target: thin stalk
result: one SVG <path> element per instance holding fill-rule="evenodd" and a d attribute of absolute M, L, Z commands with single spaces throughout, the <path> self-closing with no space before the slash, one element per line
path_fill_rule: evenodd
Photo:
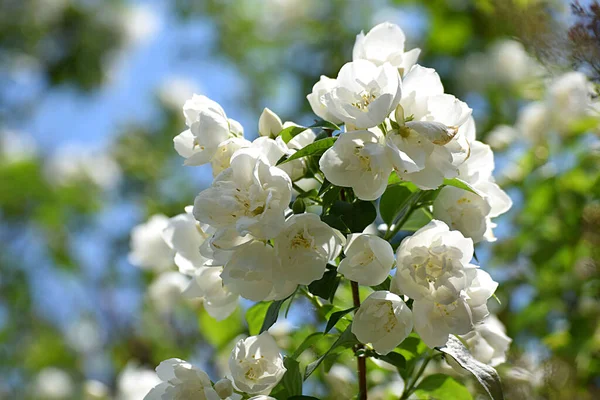
<path fill-rule="evenodd" d="M 357 356 L 358 381 L 359 385 L 359 400 L 367 400 L 367 381 L 366 377 L 367 373 L 366 364 L 366 358 L 363 351 L 358 354 L 360 350 L 364 350 L 364 345 L 360 343 L 356 345 L 354 349 Z M 357 282 L 352 281 L 351 284 L 353 301 L 353 305 L 356 307 L 360 307 L 361 301 L 360 303 L 359 286 Z M 356 308 L 355 313 L 359 310 Z"/>
<path fill-rule="evenodd" d="M 428 364 L 434 357 L 429 354 L 424 360 L 420 368 L 409 384 L 405 386 L 402 396 L 401 395 L 400 400 L 407 400 L 414 390 L 417 383 L 424 372 Z"/>
<path fill-rule="evenodd" d="M 390 240 L 401 230 L 403 226 L 408 220 L 414 211 L 418 208 L 417 204 L 424 194 L 424 191 L 420 191 L 412 195 L 415 196 L 414 200 L 411 200 L 411 204 L 406 212 L 402 217 L 397 223 L 393 224 L 393 230 L 388 226 L 386 233 L 384 237 L 385 240 Z"/>

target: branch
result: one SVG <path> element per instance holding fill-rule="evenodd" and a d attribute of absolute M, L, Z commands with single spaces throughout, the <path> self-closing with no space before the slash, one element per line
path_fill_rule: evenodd
<path fill-rule="evenodd" d="M 366 358 L 364 351 L 359 351 L 364 349 L 364 344 L 357 344 L 354 349 L 357 356 L 358 377 L 359 387 L 359 393 L 358 400 L 367 400 Z M 351 284 L 353 301 L 353 305 L 356 307 L 360 307 L 360 302 L 359 287 L 357 282 L 352 281 Z M 357 309 L 355 313 L 359 310 Z"/>

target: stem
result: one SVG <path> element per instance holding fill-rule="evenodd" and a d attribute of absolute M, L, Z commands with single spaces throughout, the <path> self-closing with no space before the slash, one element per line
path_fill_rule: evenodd
<path fill-rule="evenodd" d="M 410 384 L 406 385 L 400 398 L 400 400 L 405 400 L 409 398 L 421 376 L 425 370 L 428 364 L 433 358 L 433 356 L 428 355 L 424 360 L 420 368 L 410 383 Z"/>
<path fill-rule="evenodd" d="M 367 395 L 366 362 L 366 358 L 363 351 L 361 354 L 357 356 L 358 380 L 359 386 L 359 400 L 367 400 Z M 360 307 L 361 301 L 360 303 L 359 286 L 357 282 L 352 281 L 351 283 L 353 302 L 354 307 Z M 359 343 L 355 347 L 355 355 L 360 350 L 364 350 L 364 345 Z M 356 308 L 355 313 L 359 310 Z"/>
<path fill-rule="evenodd" d="M 323 305 L 317 296 L 315 296 L 306 289 L 306 287 L 301 286 L 301 290 L 304 295 L 308 298 L 319 311 L 323 306 Z"/>
<path fill-rule="evenodd" d="M 393 238 L 401 229 L 403 225 L 407 222 L 414 210 L 418 208 L 416 205 L 425 193 L 424 191 L 420 191 L 412 195 L 415 197 L 409 201 L 411 201 L 409 208 L 399 221 L 393 225 L 393 229 L 390 229 L 390 226 L 388 226 L 387 231 L 384 237 L 385 240 L 389 240 Z"/>
<path fill-rule="evenodd" d="M 296 184 L 297 183 L 292 182 L 292 185 L 293 189 L 300 193 L 301 195 L 306 196 L 307 194 L 307 192 Z M 319 199 L 311 197 L 310 200 L 311 200 L 319 204 L 322 204 L 322 201 Z"/>

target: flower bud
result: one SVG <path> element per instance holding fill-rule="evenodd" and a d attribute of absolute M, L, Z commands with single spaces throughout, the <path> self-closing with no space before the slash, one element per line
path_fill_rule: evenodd
<path fill-rule="evenodd" d="M 259 132 L 260 136 L 265 136 L 273 138 L 277 137 L 283 128 L 282 120 L 272 111 L 268 108 L 265 108 L 262 113 L 259 119 Z"/>
<path fill-rule="evenodd" d="M 214 388 L 217 393 L 221 399 L 225 399 L 233 394 L 233 387 L 232 382 L 228 379 L 225 378 L 220 380 L 214 384 Z"/>

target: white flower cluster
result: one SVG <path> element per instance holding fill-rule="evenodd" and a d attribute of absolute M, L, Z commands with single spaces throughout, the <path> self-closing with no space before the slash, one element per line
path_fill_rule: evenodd
<path fill-rule="evenodd" d="M 475 241 L 494 240 L 492 219 L 511 208 L 511 200 L 493 180 L 494 159 L 490 147 L 475 140 L 475 125 L 468 105 L 445 92 L 437 72 L 416 64 L 420 49 L 404 52 L 404 32 L 397 26 L 386 22 L 357 36 L 352 61 L 342 66 L 336 80 L 322 76 L 307 98 L 315 114 L 324 119 L 323 142 L 328 144 L 317 165 L 301 157 L 282 164 L 281 160 L 319 145 L 315 131 L 282 120 L 268 108 L 263 111 L 258 123 L 258 138 L 251 142 L 243 137 L 243 130 L 216 102 L 197 94 L 185 103 L 183 111 L 188 129 L 174 139 L 176 149 L 188 165 L 212 164 L 214 180 L 183 213 L 170 219 L 158 216 L 133 231 L 131 261 L 142 267 L 163 269 L 173 259 L 181 274 L 190 277 L 183 295 L 203 298 L 206 311 L 217 320 L 229 316 L 237 306 L 239 296 L 252 301 L 282 300 L 292 295 L 299 285 L 307 285 L 322 278 L 329 267 L 363 287 L 383 284 L 396 266 L 390 289 L 371 292 L 358 309 L 350 329 L 359 341 L 371 344 L 381 355 L 392 351 L 414 330 L 429 347 L 444 346 L 450 334 L 470 336 L 488 315 L 487 302 L 498 286 L 488 274 L 472 263 Z M 354 197 L 366 202 L 380 199 L 391 179 L 406 182 L 413 191 L 430 191 L 434 203 L 418 204 L 435 219 L 402 241 L 395 254 L 389 241 L 374 234 L 346 231 L 346 237 L 319 217 L 328 207 L 290 209 L 295 191 L 306 196 L 298 183 L 308 178 L 318 185 L 333 185 Z M 267 332 L 238 342 L 229 361 L 230 380 L 239 392 L 267 396 L 286 372 L 278 347 Z M 236 398 L 229 380 L 212 383 L 206 374 L 183 361 L 171 358 L 156 369 L 163 382 L 147 398 L 177 399 L 189 394 L 202 399 Z M 492 353 L 490 361 L 499 359 Z"/>
<path fill-rule="evenodd" d="M 229 361 L 230 376 L 213 383 L 204 371 L 183 360 L 174 358 L 163 361 L 156 369 L 158 377 L 163 381 L 157 385 L 146 395 L 145 400 L 170 400 L 187 399 L 210 400 L 239 400 L 243 397 L 235 390 L 250 394 L 257 394 L 251 399 L 260 400 L 271 399 L 267 396 L 282 378 L 287 369 L 283 365 L 283 358 L 274 340 L 269 333 L 265 332 L 257 336 L 253 336 L 239 340 L 231 353 Z"/>
<path fill-rule="evenodd" d="M 545 97 L 541 100 L 529 103 L 520 111 L 516 126 L 517 130 L 526 137 L 535 142 L 542 142 L 548 140 L 548 133 L 558 133 L 562 135 L 568 135 L 576 123 L 587 117 L 600 117 L 599 100 L 593 100 L 594 86 L 582 72 L 571 71 L 561 75 L 548 81 Z"/>

